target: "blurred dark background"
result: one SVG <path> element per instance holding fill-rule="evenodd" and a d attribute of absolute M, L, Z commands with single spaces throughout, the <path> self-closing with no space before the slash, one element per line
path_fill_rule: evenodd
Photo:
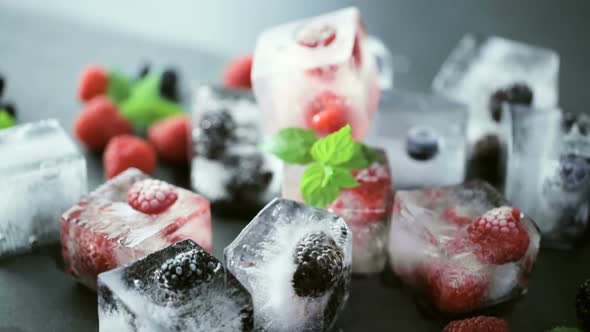
<path fill-rule="evenodd" d="M 80 106 L 75 97 L 76 80 L 84 64 L 95 63 L 117 67 L 131 74 L 136 73 L 143 62 L 151 62 L 155 67 L 172 65 L 179 69 L 185 82 L 219 82 L 222 65 L 232 56 L 252 50 L 258 33 L 265 27 L 351 5 L 360 7 L 368 32 L 381 38 L 394 53 L 397 67 L 394 86 L 410 90 L 427 91 L 440 65 L 463 34 L 470 32 L 485 35 L 494 34 L 553 49 L 561 55 L 560 104 L 567 111 L 586 112 L 587 82 L 590 70 L 586 62 L 590 59 L 590 44 L 586 35 L 590 28 L 590 0 L 557 1 L 547 0 L 508 1 L 502 0 L 471 1 L 389 0 L 356 1 L 314 0 L 284 1 L 190 1 L 91 0 L 83 1 L 0 0 L 0 70 L 8 79 L 6 97 L 19 106 L 20 123 L 45 118 L 58 118 L 69 131 Z M 52 258 L 41 255 L 31 255 L 0 262 L 0 332 L 69 331 L 97 331 L 96 295 L 77 286 L 55 268 Z M 542 252 L 530 286 L 530 293 L 522 299 L 495 312 L 509 320 L 513 331 L 545 331 L 556 325 L 575 325 L 573 298 L 577 284 L 590 275 L 590 250 L 586 248 L 575 252 Z M 403 288 L 380 276 L 355 280 L 350 301 L 336 331 L 439 331 L 445 321 L 423 315 Z M 214 218 L 214 253 L 220 258 L 223 247 L 232 240 L 247 220 L 236 221 Z M 188 168 L 159 167 L 156 176 L 186 186 Z M 91 190 L 103 181 L 99 157 L 87 154 Z"/>

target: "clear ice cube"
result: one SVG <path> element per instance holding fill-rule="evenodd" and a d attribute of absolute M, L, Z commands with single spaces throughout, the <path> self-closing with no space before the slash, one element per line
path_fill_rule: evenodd
<path fill-rule="evenodd" d="M 221 263 L 192 241 L 185 240 L 147 256 L 128 265 L 100 274 L 98 278 L 98 292 L 99 324 L 101 332 L 131 332 L 214 331 L 224 332 L 253 331 L 253 313 L 251 297 L 244 287 L 228 272 L 224 268 Z"/>
<path fill-rule="evenodd" d="M 464 181 L 466 172 L 465 165 L 467 158 L 467 142 L 466 135 L 468 115 L 468 111 L 465 105 L 441 97 L 416 93 L 389 90 L 382 93 L 372 132 L 368 140 L 372 144 L 386 150 L 390 165 L 395 175 L 395 189 L 410 189 L 458 184 Z"/>
<path fill-rule="evenodd" d="M 92 289 L 96 289 L 96 278 L 99 273 L 110 270 L 123 264 L 131 262 L 182 240 L 191 239 L 207 250 L 211 250 L 212 233 L 209 202 L 205 198 L 190 191 L 164 183 L 178 198 L 164 211 L 148 214 L 134 208 L 128 201 L 128 191 L 136 183 L 146 181 L 150 178 L 137 169 L 131 168 L 101 186 L 67 211 L 62 216 L 61 243 L 66 272 L 73 276 L 77 281 Z M 150 188 L 140 194 L 150 195 Z"/>
<path fill-rule="evenodd" d="M 275 199 L 266 206 L 242 231 L 239 235 L 225 250 L 225 258 L 226 266 L 249 291 L 253 298 L 256 329 L 264 331 L 327 331 L 332 325 L 347 300 L 350 280 L 352 240 L 351 233 L 343 219 L 329 212 L 284 199 Z"/>
<path fill-rule="evenodd" d="M 259 36 L 255 52 L 252 73 L 253 90 L 264 114 L 265 129 L 273 135 L 281 129 L 288 127 L 302 127 L 315 129 L 319 134 L 326 134 L 341 128 L 346 123 L 351 124 L 354 138 L 362 138 L 367 134 L 372 116 L 376 108 L 380 92 L 374 55 L 369 52 L 367 45 L 367 38 L 358 9 L 351 7 L 315 17 L 299 20 L 268 29 Z"/>
<path fill-rule="evenodd" d="M 193 96 L 192 165 L 191 177 L 193 189 L 208 198 L 214 204 L 224 204 L 234 209 L 249 206 L 260 208 L 279 195 L 282 170 L 282 163 L 271 154 L 262 152 L 258 147 L 266 139 L 261 130 L 261 113 L 251 93 L 246 91 L 226 89 L 208 86 L 200 86 L 195 89 Z"/>
<path fill-rule="evenodd" d="M 462 185 L 396 192 L 389 241 L 389 253 L 393 272 L 409 285 L 437 311 L 448 314 L 457 314 L 469 312 L 510 300 L 526 292 L 528 279 L 536 259 L 540 242 L 540 233 L 534 222 L 518 209 L 513 208 L 503 196 L 486 182 L 474 181 Z"/>
<path fill-rule="evenodd" d="M 338 197 L 333 203 L 326 207 L 327 211 L 340 215 L 345 220 L 353 235 L 352 269 L 353 273 L 364 274 L 376 273 L 382 271 L 387 261 L 387 231 L 391 215 L 391 210 L 393 198 L 393 179 L 386 155 L 382 150 L 377 150 L 379 155 L 378 159 L 372 166 L 352 172 L 359 183 L 359 187 L 348 189 L 343 189 Z M 305 167 L 288 164 L 285 168 L 281 197 L 298 201 L 303 201 L 300 190 L 300 183 Z"/>
<path fill-rule="evenodd" d="M 41 122 L 25 124 L 8 129 L 0 130 L 0 154 L 3 158 L 0 162 L 0 209 L 2 213 L 0 220 L 0 257 L 25 252 L 37 245 L 45 245 L 59 241 L 60 228 L 59 219 L 62 212 L 81 198 L 87 191 L 87 183 L 85 159 L 81 155 L 73 142 L 55 120 L 46 120 Z"/>
<path fill-rule="evenodd" d="M 565 115 L 558 109 L 543 110 L 512 106 L 511 111 L 514 137 L 509 162 L 506 196 L 516 205 L 534 218 L 542 232 L 544 237 L 544 245 L 563 248 L 572 247 L 586 231 L 590 212 L 590 137 L 588 131 L 590 127 L 590 118 L 586 115 Z"/>

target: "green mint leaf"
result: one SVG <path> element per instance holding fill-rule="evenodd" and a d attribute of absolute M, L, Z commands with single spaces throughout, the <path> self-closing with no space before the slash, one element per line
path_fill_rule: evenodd
<path fill-rule="evenodd" d="M 313 159 L 326 165 L 336 166 L 344 163 L 350 160 L 353 156 L 355 149 L 355 145 L 352 138 L 350 125 L 346 125 L 346 126 L 335 132 L 315 142 L 311 148 L 311 155 Z"/>
<path fill-rule="evenodd" d="M 132 84 L 130 79 L 126 75 L 121 72 L 114 70 L 108 72 L 108 83 L 107 94 L 116 104 L 120 103 L 124 101 L 129 97 L 131 89 Z"/>
<path fill-rule="evenodd" d="M 310 150 L 313 145 L 317 140 L 316 134 L 311 130 L 296 128 L 287 128 L 280 131 L 279 134 L 268 143 L 263 146 L 263 149 L 272 153 L 279 158 L 288 163 L 293 164 L 300 164 L 304 165 L 313 161 Z"/>
<path fill-rule="evenodd" d="M 307 168 L 304 172 L 300 186 L 301 193 L 304 200 L 307 204 L 320 208 L 324 208 L 334 201 L 338 196 L 340 192 L 339 188 L 337 186 L 333 185 L 330 179 L 333 175 L 333 168 L 324 166 L 320 163 L 314 163 L 307 167 Z"/>
<path fill-rule="evenodd" d="M 333 168 L 333 174 L 331 177 L 331 183 L 336 186 L 340 188 L 352 188 L 357 187 L 360 185 L 348 169 L 343 168 L 339 167 Z"/>
<path fill-rule="evenodd" d="M 355 142 L 354 146 L 354 150 L 353 157 L 348 161 L 340 165 L 340 166 L 350 170 L 359 169 L 363 168 L 368 167 L 371 163 L 367 157 L 365 151 L 365 146 L 361 143 Z"/>

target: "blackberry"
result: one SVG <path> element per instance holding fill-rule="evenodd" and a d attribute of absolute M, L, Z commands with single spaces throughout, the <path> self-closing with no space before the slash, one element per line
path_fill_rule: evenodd
<path fill-rule="evenodd" d="M 561 178 L 564 189 L 569 190 L 576 190 L 590 178 L 590 166 L 588 162 L 583 158 L 572 155 L 568 155 L 560 159 L 559 168 Z"/>
<path fill-rule="evenodd" d="M 578 320 L 584 331 L 590 331 L 590 279 L 586 279 L 579 287 L 575 298 L 576 312 Z"/>
<path fill-rule="evenodd" d="M 163 73 L 160 82 L 160 92 L 161 96 L 172 101 L 177 102 L 180 100 L 179 95 L 178 86 L 179 84 L 178 75 L 176 71 L 172 69 L 166 69 Z"/>
<path fill-rule="evenodd" d="M 469 162 L 469 166 L 471 174 L 470 178 L 476 178 L 485 180 L 493 185 L 498 186 L 502 183 L 505 175 L 505 167 L 504 148 L 502 143 L 498 136 L 490 134 L 483 137 L 477 141 L 473 149 L 472 157 Z"/>
<path fill-rule="evenodd" d="M 1 109 L 7 112 L 12 118 L 16 119 L 17 112 L 15 107 L 14 104 L 10 103 L 6 103 L 4 104 L 0 104 L 0 109 Z"/>
<path fill-rule="evenodd" d="M 343 271 L 343 252 L 330 237 L 323 232 L 315 232 L 307 235 L 297 244 L 294 255 L 294 263 L 298 266 L 292 278 L 292 284 L 296 294 L 301 297 L 318 297 L 324 294 L 338 282 L 342 275 Z"/>
<path fill-rule="evenodd" d="M 150 70 L 150 65 L 146 63 L 141 66 L 138 75 L 138 79 L 142 79 L 146 77 L 149 74 Z"/>
<path fill-rule="evenodd" d="M 235 199 L 246 199 L 264 191 L 268 186 L 272 180 L 273 174 L 271 171 L 264 169 L 264 161 L 259 153 L 254 153 L 246 155 L 232 154 L 225 157 L 224 164 L 234 168 L 231 179 L 227 184 L 227 189 L 233 195 Z"/>
<path fill-rule="evenodd" d="M 228 111 L 223 109 L 219 111 L 205 113 L 200 122 L 195 135 L 196 149 L 196 154 L 205 156 L 210 159 L 217 159 L 222 156 L 225 150 L 226 142 L 234 137 L 234 132 L 236 125 L 232 117 Z"/>
<path fill-rule="evenodd" d="M 209 281 L 220 268 L 219 263 L 215 261 L 202 250 L 192 250 L 194 251 L 185 252 L 178 255 L 165 261 L 155 273 L 155 278 L 162 287 L 173 290 L 182 290 L 190 288 L 197 284 Z"/>
<path fill-rule="evenodd" d="M 5 85 L 5 81 L 4 77 L 0 74 L 0 98 L 3 94 Z"/>
<path fill-rule="evenodd" d="M 533 92 L 526 84 L 522 83 L 516 83 L 506 88 L 495 91 L 490 98 L 489 105 L 489 109 L 491 113 L 492 117 L 495 121 L 500 122 L 502 115 L 502 104 L 505 102 L 511 104 L 518 104 L 530 106 L 532 104 L 533 96 Z"/>
<path fill-rule="evenodd" d="M 406 140 L 406 150 L 408 154 L 414 159 L 423 161 L 428 160 L 432 158 L 437 154 L 439 146 L 438 140 L 435 134 L 431 129 L 423 127 L 417 127 L 411 129 L 408 133 Z"/>

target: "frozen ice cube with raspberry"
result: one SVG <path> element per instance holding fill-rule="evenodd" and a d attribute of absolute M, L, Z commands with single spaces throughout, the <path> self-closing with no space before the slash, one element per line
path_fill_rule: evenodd
<path fill-rule="evenodd" d="M 159 180 L 149 178 L 139 170 L 131 168 L 105 183 L 63 214 L 61 221 L 61 243 L 66 272 L 73 276 L 77 281 L 90 288 L 95 288 L 97 275 L 183 240 L 191 239 L 207 250 L 211 250 L 212 233 L 209 202 L 202 196 Z"/>
<path fill-rule="evenodd" d="M 378 156 L 373 164 L 365 168 L 352 171 L 353 175 L 359 184 L 356 188 L 343 189 L 337 199 L 325 209 L 341 216 L 346 222 L 353 234 L 353 273 L 360 273 L 364 274 L 375 273 L 382 271 L 387 260 L 386 244 L 387 240 L 387 229 L 389 224 L 393 199 L 393 177 L 385 153 L 381 150 L 375 150 Z M 300 186 L 301 179 L 305 167 L 294 165 L 287 165 L 285 169 L 282 190 L 282 197 L 295 200 L 302 201 Z"/>
<path fill-rule="evenodd" d="M 498 192 L 486 182 L 474 181 L 463 185 L 397 192 L 394 205 L 389 240 L 389 254 L 393 271 L 438 311 L 447 314 L 462 314 L 510 300 L 526 292 L 527 282 L 539 250 L 540 234 L 536 225 L 526 214 L 514 207 Z"/>
<path fill-rule="evenodd" d="M 352 233 L 342 218 L 326 211 L 288 200 L 275 199 L 264 208 L 243 230 L 240 234 L 225 250 L 226 266 L 248 290 L 252 296 L 255 309 L 255 324 L 261 331 L 328 331 L 347 301 L 350 281 L 352 253 Z"/>
<path fill-rule="evenodd" d="M 358 9 L 350 7 L 315 17 L 298 20 L 268 29 L 259 36 L 253 60 L 252 77 L 253 90 L 264 114 L 266 130 L 273 135 L 281 129 L 289 127 L 302 127 L 314 129 L 319 135 L 327 135 L 350 123 L 353 135 L 357 139 L 365 137 L 368 132 L 372 115 L 376 108 L 379 96 L 377 68 L 374 56 L 368 52 L 367 38 Z"/>
<path fill-rule="evenodd" d="M 193 115 L 191 177 L 193 189 L 208 198 L 220 210 L 248 210 L 252 208 L 256 211 L 278 195 L 282 170 L 282 164 L 273 156 L 262 151 L 257 147 L 266 140 L 260 128 L 261 114 L 252 94 L 246 91 L 226 89 L 203 85 L 195 89 L 193 96 Z"/>
<path fill-rule="evenodd" d="M 56 243 L 59 241 L 60 228 L 59 217 L 63 211 L 78 201 L 87 193 L 86 170 L 85 160 L 79 152 L 75 145 L 56 120 L 45 120 L 40 122 L 24 124 L 11 128 L 0 130 L 0 210 L 3 214 L 0 218 L 0 257 L 24 253 L 35 247 Z"/>
<path fill-rule="evenodd" d="M 128 265 L 100 274 L 98 278 L 98 286 L 99 330 L 104 332 L 117 331 L 121 332 L 150 331 L 194 331 L 231 332 L 252 331 L 254 327 L 252 300 L 247 291 L 220 262 L 191 240 L 185 240 L 158 251 Z"/>

